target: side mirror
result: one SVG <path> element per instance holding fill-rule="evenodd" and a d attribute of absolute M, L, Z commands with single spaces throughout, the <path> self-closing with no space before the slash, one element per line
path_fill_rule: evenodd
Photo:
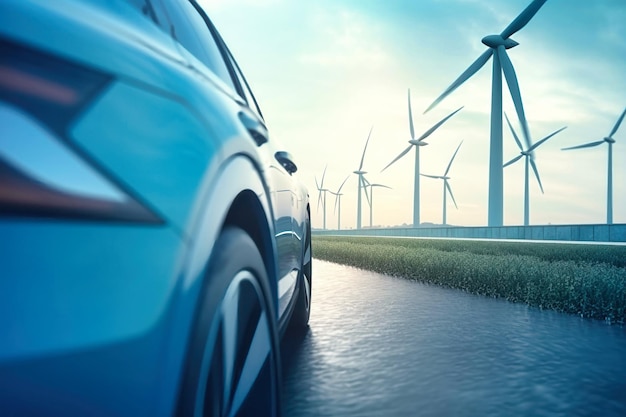
<path fill-rule="evenodd" d="M 291 174 L 295 173 L 297 171 L 297 167 L 293 161 L 292 155 L 285 151 L 279 151 L 274 154 L 276 159 L 285 169 L 285 170 Z"/>

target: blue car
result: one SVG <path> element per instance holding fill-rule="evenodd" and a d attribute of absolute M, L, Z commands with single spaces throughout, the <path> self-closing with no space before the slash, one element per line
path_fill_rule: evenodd
<path fill-rule="evenodd" d="M 206 14 L 195 0 L 1 0 L 0 9 L 0 416 L 272 416 L 280 414 L 280 337 L 307 329 L 311 295 L 311 248 L 308 190 L 296 179 L 294 158 L 268 133 L 260 109 L 238 65 Z"/>

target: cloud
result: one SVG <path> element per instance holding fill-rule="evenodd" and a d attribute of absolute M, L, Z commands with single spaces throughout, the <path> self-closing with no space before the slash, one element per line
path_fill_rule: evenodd
<path fill-rule="evenodd" d="M 312 25 L 316 34 L 315 42 L 305 46 L 305 50 L 300 53 L 299 60 L 307 65 L 315 65 L 330 68 L 337 67 L 338 70 L 353 70 L 366 71 L 383 67 L 391 58 L 384 50 L 383 45 L 378 43 L 376 39 L 376 25 L 357 12 L 344 9 L 330 11 L 319 9 L 313 17 Z"/>
<path fill-rule="evenodd" d="M 219 2 L 215 19 L 247 75 L 269 121 L 272 137 L 279 138 L 296 157 L 301 179 L 317 199 L 314 180 L 328 163 L 327 182 L 334 189 L 350 174 L 342 202 L 342 227 L 355 225 L 357 184 L 352 170 L 357 168 L 369 127 L 375 126 L 364 164 L 370 181 L 392 185 L 393 191 L 377 194 L 374 223 L 399 224 L 411 222 L 413 191 L 413 157 L 409 154 L 383 173 L 379 171 L 408 145 L 406 90 L 411 87 L 415 131 L 420 133 L 462 104 L 465 108 L 432 136 L 421 157 L 422 172 L 438 173 L 447 163 L 459 140 L 466 140 L 454 164 L 451 183 L 460 210 L 448 209 L 450 223 L 480 226 L 486 223 L 491 101 L 491 61 L 429 114 L 421 113 L 486 47 L 480 42 L 483 36 L 501 31 L 528 5 L 530 0 L 422 0 L 357 0 L 304 2 L 231 0 Z M 556 223 L 601 222 L 605 217 L 606 185 L 606 149 L 562 153 L 559 148 L 598 140 L 608 133 L 626 104 L 626 49 L 625 0 L 569 1 L 548 1 L 527 26 L 513 37 L 521 45 L 509 51 L 518 79 L 534 142 L 566 124 L 569 128 L 545 144 L 537 151 L 537 161 L 546 194 L 541 194 L 535 183 L 531 183 L 531 222 Z M 505 224 L 520 224 L 523 216 L 523 163 L 505 169 Z M 615 136 L 614 156 L 615 218 L 626 222 L 626 165 L 617 163 L 626 157 L 626 123 Z M 422 221 L 441 222 L 441 182 L 423 180 L 422 185 Z M 504 133 L 504 158 L 505 162 L 519 153 L 507 127 Z M 503 107 L 519 130 L 508 89 L 503 85 Z M 321 214 L 313 208 L 314 222 L 321 225 Z M 327 223 L 337 226 L 329 208 Z M 362 215 L 369 220 L 366 207 Z"/>

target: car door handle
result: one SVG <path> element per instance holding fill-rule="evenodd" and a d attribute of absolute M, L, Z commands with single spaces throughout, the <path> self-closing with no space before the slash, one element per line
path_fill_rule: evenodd
<path fill-rule="evenodd" d="M 275 157 L 280 164 L 291 174 L 295 173 L 297 171 L 297 167 L 293 160 L 292 155 L 285 151 L 279 151 L 275 153 Z"/>
<path fill-rule="evenodd" d="M 248 131 L 257 145 L 260 146 L 268 141 L 268 133 L 267 129 L 263 123 L 255 116 L 248 114 L 248 111 L 243 111 L 243 110 L 238 113 L 239 118 L 244 126 Z"/>

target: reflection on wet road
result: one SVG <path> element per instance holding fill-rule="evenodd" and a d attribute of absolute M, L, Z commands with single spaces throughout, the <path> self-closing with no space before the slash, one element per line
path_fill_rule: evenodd
<path fill-rule="evenodd" d="M 626 416 L 626 328 L 502 301 L 386 276 L 326 262 L 314 260 L 313 307 L 308 334 L 298 341 L 286 340 L 283 349 L 287 356 L 284 366 L 284 413 L 287 417 L 304 416 Z"/>

